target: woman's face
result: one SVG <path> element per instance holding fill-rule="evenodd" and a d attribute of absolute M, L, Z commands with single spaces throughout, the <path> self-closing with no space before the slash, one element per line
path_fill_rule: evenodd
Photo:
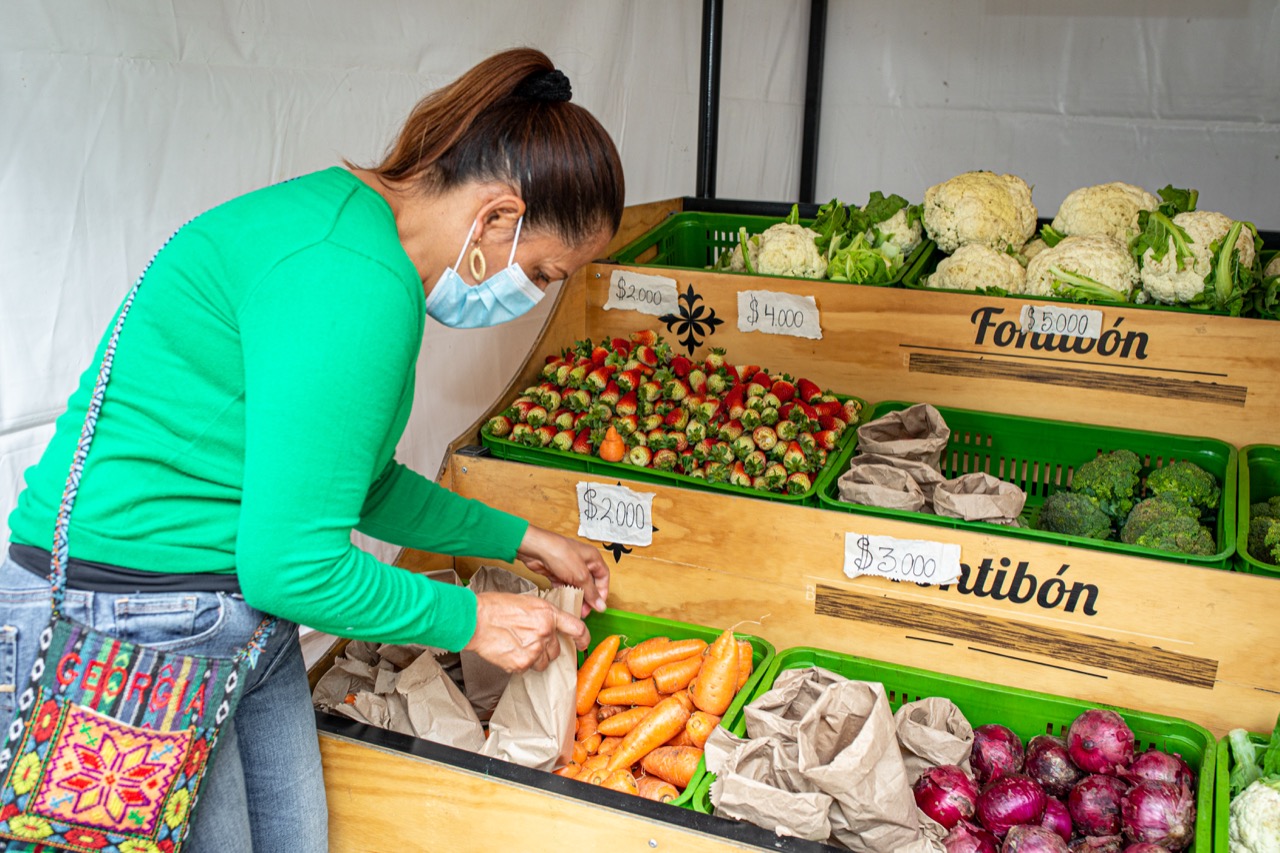
<path fill-rule="evenodd" d="M 550 231 L 521 229 L 514 259 L 538 288 L 544 291 L 550 283 L 562 280 L 591 261 L 602 257 L 613 234 L 607 229 L 602 228 L 575 246 L 567 245 L 559 235 Z M 487 276 L 506 267 L 511 248 L 512 233 L 496 239 L 487 248 L 484 244 L 489 240 L 482 240 L 481 248 L 486 258 Z M 459 271 L 469 283 L 474 283 L 465 257 Z"/>

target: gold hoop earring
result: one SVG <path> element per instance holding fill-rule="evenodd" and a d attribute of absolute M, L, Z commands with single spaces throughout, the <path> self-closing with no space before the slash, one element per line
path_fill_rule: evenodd
<path fill-rule="evenodd" d="M 471 251 L 469 255 L 469 264 L 471 273 L 476 282 L 478 283 L 484 280 L 487 267 L 486 259 L 480 249 L 476 246 Z"/>

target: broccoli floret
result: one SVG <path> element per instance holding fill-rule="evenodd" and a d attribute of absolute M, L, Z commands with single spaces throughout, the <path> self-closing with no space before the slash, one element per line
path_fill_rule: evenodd
<path fill-rule="evenodd" d="M 1267 501 L 1262 501 L 1251 504 L 1249 512 L 1251 518 L 1265 517 L 1272 518 L 1280 518 L 1280 495 L 1270 497 Z"/>
<path fill-rule="evenodd" d="M 1216 552 L 1216 545 L 1210 531 L 1201 525 L 1194 519 L 1183 516 L 1174 516 L 1151 525 L 1143 534 L 1138 536 L 1132 544 L 1158 550 L 1200 556 L 1213 556 Z"/>
<path fill-rule="evenodd" d="M 1135 544 L 1137 540 L 1154 526 L 1174 517 L 1185 517 L 1199 521 L 1199 510 L 1166 495 L 1156 495 L 1138 502 L 1130 512 L 1120 532 L 1121 541 L 1128 544 Z"/>
<path fill-rule="evenodd" d="M 1146 479 L 1147 490 L 1155 494 L 1165 495 L 1197 508 L 1203 512 L 1217 509 L 1222 491 L 1215 477 L 1207 471 L 1194 463 L 1185 461 L 1175 461 L 1151 472 Z"/>
<path fill-rule="evenodd" d="M 1134 505 L 1139 484 L 1140 459 L 1132 451 L 1119 450 L 1093 458 L 1077 468 L 1071 482 L 1071 491 L 1087 496 L 1116 524 L 1123 524 Z"/>
<path fill-rule="evenodd" d="M 1059 491 L 1050 495 L 1041 506 L 1038 519 L 1038 529 L 1051 532 L 1104 540 L 1110 539 L 1112 535 L 1112 520 L 1088 497 L 1068 491 Z"/>
<path fill-rule="evenodd" d="M 1274 565 L 1280 564 L 1280 518 L 1254 515 L 1250 519 L 1250 525 L 1248 533 L 1247 549 L 1249 556 L 1261 562 Z"/>

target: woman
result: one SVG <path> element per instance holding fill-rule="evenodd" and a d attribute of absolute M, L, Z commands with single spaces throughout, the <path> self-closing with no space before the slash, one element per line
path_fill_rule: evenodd
<path fill-rule="evenodd" d="M 120 336 L 104 404 L 71 522 L 66 615 L 121 638 L 193 654 L 228 655 L 248 638 L 264 612 L 346 637 L 472 650 L 510 671 L 544 668 L 558 653 L 557 631 L 587 646 L 584 622 L 535 598 L 445 586 L 378 562 L 350 544 L 352 529 L 410 548 L 522 562 L 556 582 L 582 586 L 589 607 L 604 609 L 610 576 L 598 550 L 449 492 L 394 462 L 393 452 L 408 419 L 425 314 L 450 327 L 497 325 L 534 307 L 545 288 L 600 254 L 618 227 L 623 201 L 622 167 L 610 137 L 587 111 L 570 103 L 569 83 L 541 52 L 522 48 L 493 56 L 415 106 L 386 160 L 372 169 L 333 168 L 260 190 L 211 209 L 179 230 L 152 261 Z M 263 653 L 204 784 L 186 850 L 326 851 L 324 794 L 310 698 L 296 632 L 280 627 Z M 14 679 L 25 679 L 37 654 L 34 639 L 50 615 L 48 543 L 105 339 L 10 517 L 12 541 L 0 575 L 0 718 L 11 717 Z"/>

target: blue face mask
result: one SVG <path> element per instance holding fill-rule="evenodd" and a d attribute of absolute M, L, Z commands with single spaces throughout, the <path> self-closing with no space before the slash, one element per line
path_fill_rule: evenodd
<path fill-rule="evenodd" d="M 543 298 L 544 294 L 528 277 L 514 258 L 523 217 L 518 220 L 512 248 L 507 267 L 474 286 L 468 285 L 455 270 L 462 262 L 476 225 L 474 221 L 455 266 L 445 270 L 433 288 L 426 302 L 425 312 L 434 319 L 449 327 L 463 329 L 494 326 L 514 319 L 528 312 Z"/>

